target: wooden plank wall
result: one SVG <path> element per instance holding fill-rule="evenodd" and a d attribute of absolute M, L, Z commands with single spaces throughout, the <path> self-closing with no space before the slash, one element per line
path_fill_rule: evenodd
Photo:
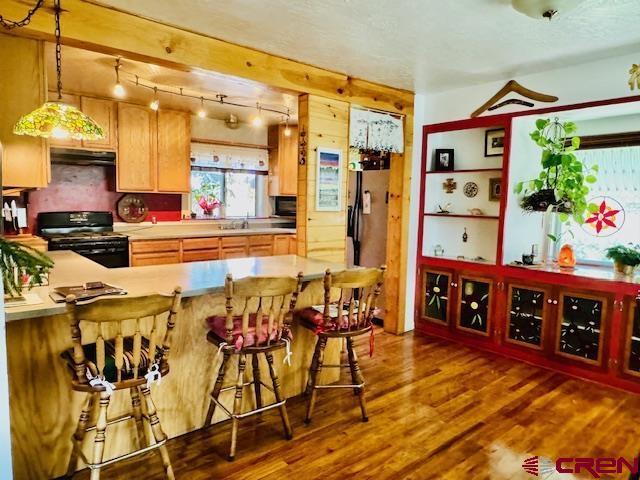
<path fill-rule="evenodd" d="M 347 168 L 349 136 L 349 103 L 313 95 L 301 95 L 299 102 L 299 133 L 303 148 L 302 155 L 306 157 L 305 165 L 298 165 L 297 228 L 298 254 L 313 258 L 344 263 L 346 258 L 347 190 L 348 172 Z M 315 210 L 316 194 L 317 147 L 323 147 L 342 150 L 342 171 L 341 210 L 337 212 L 320 212 Z"/>

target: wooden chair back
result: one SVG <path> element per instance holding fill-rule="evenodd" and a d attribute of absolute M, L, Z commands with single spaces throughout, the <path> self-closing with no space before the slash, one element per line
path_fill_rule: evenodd
<path fill-rule="evenodd" d="M 139 379 L 143 348 L 149 352 L 148 365 L 158 364 L 161 371 L 167 371 L 172 335 L 181 298 L 181 287 L 176 287 L 171 295 L 157 294 L 139 297 L 119 297 L 99 298 L 84 302 L 77 302 L 75 295 L 67 295 L 66 302 L 70 318 L 73 359 L 76 381 L 80 383 L 88 383 L 87 374 L 88 360 L 85 350 L 86 345 L 95 343 L 95 376 L 104 376 L 108 349 L 112 347 L 117 378 L 114 384 L 122 381 L 126 355 L 127 364 L 132 371 L 133 380 Z M 166 326 L 161 320 L 166 315 Z M 158 356 L 158 346 L 162 351 Z"/>
<path fill-rule="evenodd" d="M 225 281 L 226 313 L 226 342 L 231 346 L 234 341 L 234 318 L 241 316 L 241 333 L 244 339 L 248 338 L 251 317 L 255 315 L 255 325 L 256 345 L 266 326 L 267 345 L 271 343 L 274 339 L 278 340 L 288 335 L 290 326 L 298 296 L 302 287 L 302 271 L 295 277 L 248 277 L 238 280 L 233 280 L 232 275 L 228 274 Z"/>
<path fill-rule="evenodd" d="M 338 331 L 345 331 L 358 330 L 370 327 L 376 308 L 376 301 L 382 288 L 386 266 L 382 266 L 378 268 L 366 268 L 352 269 L 337 273 L 332 273 L 328 269 L 324 277 L 324 302 L 323 321 L 324 325 L 333 324 Z M 332 301 L 338 294 L 339 288 L 339 295 L 337 303 Z M 332 306 L 334 311 L 332 316 Z"/>

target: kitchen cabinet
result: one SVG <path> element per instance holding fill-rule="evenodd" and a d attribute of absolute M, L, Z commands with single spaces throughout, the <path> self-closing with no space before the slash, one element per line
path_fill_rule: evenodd
<path fill-rule="evenodd" d="M 285 255 L 289 253 L 290 249 L 290 235 L 275 235 L 273 241 L 273 255 Z"/>
<path fill-rule="evenodd" d="M 490 336 L 491 330 L 493 291 L 493 280 L 489 278 L 472 276 L 470 275 L 462 274 L 454 284 L 458 294 L 456 308 L 457 308 L 456 323 L 456 328 L 467 332 L 486 336 Z"/>
<path fill-rule="evenodd" d="M 106 150 L 117 150 L 117 103 L 110 100 L 92 98 L 84 96 L 80 98 L 80 105 L 81 111 L 91 117 L 96 123 L 102 127 L 105 133 L 105 138 L 98 140 L 82 140 L 82 147 L 87 149 Z"/>
<path fill-rule="evenodd" d="M 134 241 L 130 242 L 130 266 L 159 265 L 164 264 L 181 263 L 181 245 L 180 240 L 173 239 L 171 240 L 164 240 Z"/>
<path fill-rule="evenodd" d="M 298 146 L 298 130 L 297 126 L 288 126 L 291 131 L 290 137 L 285 135 L 285 125 L 274 125 L 269 127 L 268 133 L 269 157 L 269 194 L 272 196 L 295 196 L 297 192 Z"/>
<path fill-rule="evenodd" d="M 219 237 L 212 237 L 210 238 L 198 238 L 182 239 L 182 261 L 186 262 L 203 261 L 216 260 L 220 259 Z"/>
<path fill-rule="evenodd" d="M 290 235 L 289 238 L 289 254 L 297 255 L 297 246 L 298 248 L 297 241 L 297 237 L 294 235 Z"/>
<path fill-rule="evenodd" d="M 34 40 L 8 35 L 0 35 L 0 56 L 3 68 L 0 78 L 0 102 L 2 109 L 0 116 L 0 143 L 2 147 L 2 187 L 31 188 L 46 187 L 50 180 L 50 163 L 47 142 L 42 138 L 14 135 L 13 130 L 14 126 L 21 117 L 41 106 L 46 101 L 46 74 L 43 45 L 41 41 Z"/>
<path fill-rule="evenodd" d="M 506 324 L 505 341 L 512 344 L 533 349 L 542 350 L 546 344 L 546 334 L 552 313 L 551 307 L 558 304 L 558 300 L 553 298 L 550 288 L 541 286 L 509 282 L 507 293 Z"/>
<path fill-rule="evenodd" d="M 182 112 L 159 110 L 157 114 L 157 191 L 169 193 L 190 193 L 190 141 L 191 137 L 190 114 Z"/>
<path fill-rule="evenodd" d="M 125 192 L 152 192 L 156 190 L 157 180 L 157 125 L 156 112 L 146 107 L 120 102 L 118 110 L 118 132 L 117 183 L 117 190 Z"/>
<path fill-rule="evenodd" d="M 221 242 L 220 259 L 241 258 L 249 256 L 248 245 L 248 237 L 244 236 L 238 237 L 221 237 Z"/>
<path fill-rule="evenodd" d="M 248 245 L 249 251 L 248 256 L 252 257 L 265 256 L 269 256 L 273 255 L 273 247 L 274 239 L 272 235 L 257 235 L 248 237 Z"/>
<path fill-rule="evenodd" d="M 423 294 L 421 312 L 421 319 L 443 325 L 449 325 L 450 321 L 451 297 L 451 289 L 456 285 L 452 281 L 452 273 L 438 270 L 425 269 L 422 276 Z"/>

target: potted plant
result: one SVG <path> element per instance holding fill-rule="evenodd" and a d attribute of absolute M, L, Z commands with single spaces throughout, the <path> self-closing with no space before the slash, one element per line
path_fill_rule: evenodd
<path fill-rule="evenodd" d="M 2 278 L 4 286 L 5 296 L 9 298 L 13 298 L 20 297 L 24 286 L 30 287 L 34 285 L 40 284 L 53 265 L 53 261 L 45 254 L 28 246 L 0 237 L 0 267 L 2 271 Z"/>
<path fill-rule="evenodd" d="M 617 272 L 626 275 L 633 275 L 638 265 L 640 265 L 640 249 L 636 246 L 630 245 L 627 246 L 623 245 L 616 245 L 607 249 L 606 252 L 606 257 L 614 261 L 614 267 Z"/>
<path fill-rule="evenodd" d="M 567 222 L 571 217 L 579 224 L 584 223 L 585 213 L 598 207 L 587 203 L 587 196 L 590 190 L 588 185 L 597 182 L 598 165 L 587 166 L 573 154 L 580 146 L 580 137 L 571 135 L 578 130 L 574 122 L 562 122 L 556 119 L 536 119 L 536 129 L 530 133 L 531 139 L 542 149 L 541 158 L 542 169 L 537 178 L 517 183 L 515 187 L 515 194 L 523 194 L 520 205 L 526 211 L 539 211 L 544 212 L 552 210 L 560 213 L 560 221 Z"/>

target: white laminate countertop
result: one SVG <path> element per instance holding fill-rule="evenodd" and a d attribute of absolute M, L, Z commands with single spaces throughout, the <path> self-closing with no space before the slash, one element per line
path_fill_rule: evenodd
<path fill-rule="evenodd" d="M 227 236 L 275 235 L 292 235 L 296 234 L 296 228 L 262 227 L 254 227 L 247 229 L 220 229 L 214 225 L 170 225 L 170 226 L 158 225 L 148 226 L 135 227 L 124 229 L 117 229 L 117 231 L 127 235 L 131 241 L 169 239 L 210 237 Z"/>
<path fill-rule="evenodd" d="M 236 259 L 184 263 L 176 264 L 109 269 L 71 251 L 53 251 L 48 253 L 55 263 L 50 275 L 50 285 L 31 289 L 45 302 L 40 304 L 5 308 L 6 322 L 65 313 L 65 303 L 54 303 L 48 295 L 54 287 L 78 285 L 93 281 L 99 281 L 126 289 L 131 297 L 159 292 L 170 293 L 176 285 L 182 287 L 183 297 L 189 297 L 222 292 L 226 274 L 231 273 L 235 279 L 250 276 L 295 276 L 302 271 L 306 281 L 321 278 L 327 268 L 333 271 L 340 271 L 346 268 L 345 264 L 312 259 L 291 255 L 264 257 L 252 257 Z"/>

